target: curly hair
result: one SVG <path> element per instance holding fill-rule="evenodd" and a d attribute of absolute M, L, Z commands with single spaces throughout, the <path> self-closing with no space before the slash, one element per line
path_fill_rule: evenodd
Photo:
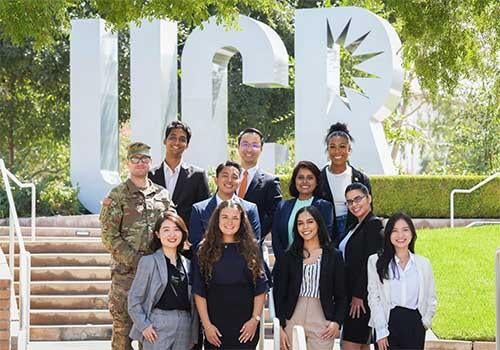
<path fill-rule="evenodd" d="M 225 208 L 237 208 L 240 214 L 240 226 L 235 236 L 235 241 L 238 245 L 238 251 L 243 256 L 252 275 L 254 283 L 258 277 L 263 274 L 262 266 L 262 260 L 254 233 L 249 221 L 246 213 L 241 204 L 233 200 L 228 200 L 220 203 L 211 216 L 207 229 L 198 251 L 198 258 L 201 273 L 207 284 L 211 280 L 214 266 L 222 255 L 224 243 L 222 239 L 222 233 L 219 226 L 221 211 Z"/>

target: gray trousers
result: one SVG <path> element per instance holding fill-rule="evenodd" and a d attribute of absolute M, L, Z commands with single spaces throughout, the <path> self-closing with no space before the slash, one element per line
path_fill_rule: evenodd
<path fill-rule="evenodd" d="M 174 310 L 163 310 L 155 308 L 153 311 L 150 318 L 154 328 L 158 336 L 158 340 L 153 344 L 144 339 L 143 350 L 185 350 L 191 348 L 191 326 L 192 322 L 190 313 L 186 311 Z"/>

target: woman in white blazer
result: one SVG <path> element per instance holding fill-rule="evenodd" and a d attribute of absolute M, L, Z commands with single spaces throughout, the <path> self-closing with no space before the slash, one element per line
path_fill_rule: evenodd
<path fill-rule="evenodd" d="M 371 255 L 368 261 L 368 303 L 371 310 L 369 325 L 375 329 L 377 343 L 380 350 L 411 349 L 424 349 L 426 329 L 430 328 L 432 319 L 436 310 L 436 299 L 434 279 L 430 262 L 427 258 L 414 254 L 414 247 L 417 236 L 415 228 L 410 217 L 403 213 L 397 213 L 390 217 L 384 230 L 384 249 L 382 253 Z"/>
<path fill-rule="evenodd" d="M 159 218 L 155 224 L 151 248 L 155 253 L 144 256 L 140 259 L 135 277 L 128 295 L 128 312 L 134 323 L 129 336 L 133 339 L 138 340 L 143 344 L 143 350 L 182 350 L 191 349 L 198 337 L 198 318 L 191 293 L 190 278 L 190 262 L 180 254 L 187 239 L 187 229 L 185 223 L 179 215 L 168 210 Z"/>

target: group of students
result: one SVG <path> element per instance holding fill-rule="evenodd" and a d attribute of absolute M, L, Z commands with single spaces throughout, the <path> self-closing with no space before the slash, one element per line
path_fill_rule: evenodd
<path fill-rule="evenodd" d="M 216 170 L 217 192 L 212 196 L 193 204 L 191 208 L 165 212 L 156 221 L 150 249 L 155 253 L 141 257 L 128 297 L 128 312 L 134 323 L 130 337 L 143 343 L 143 349 L 191 349 L 197 343 L 201 350 L 200 332 L 202 328 L 204 349 L 255 349 L 259 339 L 258 327 L 268 291 L 272 286 L 276 314 L 281 324 L 280 339 L 281 349 L 292 349 L 292 327 L 299 325 L 304 327 L 308 350 L 332 349 L 335 338 L 341 337 L 343 350 L 367 350 L 370 343 L 375 342 L 379 349 L 424 349 L 425 330 L 430 326 L 436 307 L 435 288 L 430 264 L 427 259 L 414 253 L 416 234 L 411 218 L 401 212 L 391 216 L 385 225 L 374 215 L 370 183 L 367 176 L 350 165 L 348 160 L 353 140 L 345 124 L 337 123 L 329 128 L 325 141 L 330 163 L 321 170 L 312 162 L 300 160 L 294 168 L 289 188 L 292 199 L 282 200 L 277 178 L 253 168 L 242 170 L 239 164 L 229 161 L 219 165 Z M 237 139 L 242 161 L 260 155 L 263 139 L 259 131 L 253 128 L 244 130 Z M 275 263 L 271 273 L 262 256 L 262 240 L 270 230 Z M 251 186 L 250 182 L 268 192 L 260 194 L 265 204 L 259 205 L 243 199 Z M 173 200 L 176 205 L 176 187 L 168 188 L 170 179 L 175 178 L 175 171 L 164 169 L 164 164 L 161 171 L 165 187 L 174 193 Z M 182 123 L 167 130 L 166 141 L 173 131 L 179 131 L 177 138 L 189 135 Z M 183 191 L 194 191 L 196 186 L 184 186 Z M 265 181 L 256 181 L 260 173 Z"/>

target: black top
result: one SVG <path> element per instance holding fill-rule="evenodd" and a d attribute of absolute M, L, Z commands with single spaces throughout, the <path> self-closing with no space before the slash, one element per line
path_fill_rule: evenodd
<path fill-rule="evenodd" d="M 168 273 L 168 283 L 161 297 L 156 306 L 156 308 L 167 310 L 183 310 L 190 311 L 190 304 L 188 294 L 188 277 L 183 265 L 180 257 L 177 258 L 177 266 L 172 265 L 168 256 L 165 256 Z"/>
<path fill-rule="evenodd" d="M 347 301 L 345 293 L 344 281 L 344 267 L 341 252 L 332 247 L 323 250 L 320 267 L 320 276 L 319 285 L 321 306 L 326 320 L 337 322 L 340 326 L 343 323 L 347 308 Z M 286 321 L 292 317 L 299 297 L 302 281 L 303 267 L 303 259 L 294 255 L 288 250 L 279 262 L 279 268 L 275 280 L 274 293 L 276 309 L 276 313 L 282 327 L 286 327 Z"/>
<path fill-rule="evenodd" d="M 320 197 L 332 203 L 333 207 L 333 218 L 334 222 L 333 224 L 334 230 L 336 227 L 336 223 L 335 204 L 331 189 L 330 188 L 327 176 L 328 164 L 321 170 L 319 182 L 320 190 Z M 368 176 L 360 171 L 350 165 L 352 170 L 351 184 L 356 182 L 364 184 L 367 188 L 370 194 L 372 193 L 371 184 Z M 348 210 L 346 225 L 346 232 L 356 224 L 357 224 L 357 220 L 355 216 Z M 344 237 L 340 237 L 336 232 L 333 242 L 336 247 Z M 373 207 L 373 200 L 372 202 L 372 209 Z"/>
<path fill-rule="evenodd" d="M 360 224 L 347 243 L 345 250 L 346 293 L 349 299 L 353 296 L 366 300 L 367 296 L 367 286 L 368 282 L 367 269 L 367 264 L 369 256 L 378 252 L 383 246 L 383 228 L 382 221 L 370 212 Z"/>
<path fill-rule="evenodd" d="M 198 261 L 197 254 L 194 254 L 193 265 L 193 292 L 200 296 L 206 298 L 207 294 L 207 290 L 211 284 L 224 285 L 236 285 L 249 284 L 253 285 L 253 290 L 254 296 L 267 292 L 268 288 L 267 279 L 264 273 L 256 279 L 254 284 L 252 275 L 243 256 L 239 252 L 239 243 L 230 243 L 225 245 L 221 258 L 215 264 L 212 271 L 212 277 L 208 284 L 205 283 L 204 277 L 201 273 Z"/>

